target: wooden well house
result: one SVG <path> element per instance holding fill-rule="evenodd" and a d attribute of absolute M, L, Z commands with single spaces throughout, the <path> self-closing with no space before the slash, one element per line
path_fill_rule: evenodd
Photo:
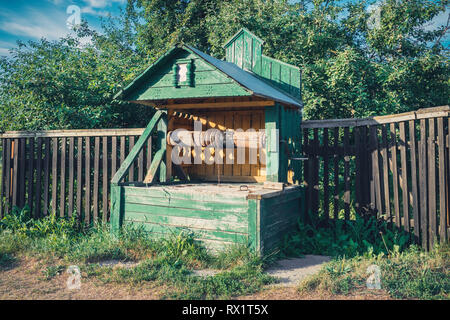
<path fill-rule="evenodd" d="M 154 107 L 156 111 L 142 135 L 112 180 L 111 195 L 112 210 L 111 219 L 113 233 L 118 231 L 121 226 L 127 224 L 142 226 L 154 236 L 163 236 L 186 229 L 209 248 L 219 249 L 231 244 L 244 244 L 261 253 L 272 250 L 298 222 L 302 202 L 299 181 L 300 126 L 302 105 L 300 92 L 301 74 L 299 68 L 263 55 L 263 41 L 246 29 L 242 29 L 225 44 L 226 61 L 214 58 L 189 45 L 177 44 L 116 95 L 117 99 Z M 152 134 L 157 137 L 152 162 L 144 181 L 122 182 L 123 178 Z"/>

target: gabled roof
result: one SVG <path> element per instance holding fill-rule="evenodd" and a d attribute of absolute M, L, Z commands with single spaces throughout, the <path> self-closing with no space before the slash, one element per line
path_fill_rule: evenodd
<path fill-rule="evenodd" d="M 198 56 L 206 62 L 219 70 L 253 95 L 262 97 L 301 108 L 303 106 L 300 100 L 275 87 L 263 80 L 255 74 L 251 72 L 243 70 L 236 65 L 232 63 L 220 60 L 206 54 L 191 46 L 179 44 L 170 49 L 155 62 L 123 89 L 114 96 L 115 99 L 124 97 L 130 92 L 135 90 L 152 72 L 158 65 L 168 58 L 178 49 L 183 49 Z"/>

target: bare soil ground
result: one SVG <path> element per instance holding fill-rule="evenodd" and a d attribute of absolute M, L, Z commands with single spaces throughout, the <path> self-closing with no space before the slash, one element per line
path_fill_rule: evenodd
<path fill-rule="evenodd" d="M 46 279 L 42 271 L 46 269 L 46 265 L 34 259 L 28 258 L 21 258 L 9 268 L 5 270 L 0 270 L 0 300 L 38 300 L 148 300 L 161 299 L 167 288 L 150 282 L 143 283 L 138 285 L 134 284 L 105 284 L 94 278 L 86 278 L 82 276 L 82 281 L 81 288 L 69 290 L 66 285 L 69 274 L 64 271 L 55 276 L 49 280 Z M 238 297 L 235 299 L 250 299 L 261 300 L 270 299 L 281 300 L 344 299 L 348 300 L 361 299 L 381 300 L 390 299 L 387 293 L 383 291 L 369 292 L 363 289 L 359 290 L 357 294 L 342 296 L 335 296 L 316 293 L 306 294 L 297 292 L 296 287 L 269 287 L 261 292 L 253 295 Z"/>

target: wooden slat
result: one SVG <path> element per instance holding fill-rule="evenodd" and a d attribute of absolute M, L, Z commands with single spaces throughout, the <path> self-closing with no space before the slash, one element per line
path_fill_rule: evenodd
<path fill-rule="evenodd" d="M 419 154 L 418 152 L 419 160 L 419 170 L 420 210 L 420 221 L 421 225 L 420 229 L 422 245 L 423 248 L 427 249 L 428 245 L 428 227 L 427 223 L 428 205 L 427 198 L 428 200 L 427 187 L 427 142 L 426 127 L 426 123 L 423 118 L 420 122 L 420 131 Z"/>
<path fill-rule="evenodd" d="M 399 133 L 400 135 L 399 148 L 401 160 L 401 174 L 402 182 L 401 180 L 402 198 L 403 220 L 403 224 L 405 231 L 409 232 L 410 227 L 409 210 L 409 201 L 408 194 L 409 196 L 408 187 L 408 170 L 407 166 L 406 143 L 406 139 L 405 122 L 399 122 Z"/>
<path fill-rule="evenodd" d="M 68 168 L 69 177 L 68 182 L 68 195 L 67 193 L 68 201 L 68 214 L 70 218 L 73 214 L 74 206 L 74 174 L 75 170 L 74 163 L 74 150 L 75 138 L 71 137 L 70 139 L 69 137 L 69 156 L 68 161 L 69 159 Z"/>
<path fill-rule="evenodd" d="M 430 250 L 434 245 L 435 237 L 437 236 L 436 201 L 436 160 L 435 137 L 435 119 L 428 119 L 429 125 L 428 148 L 428 170 L 429 168 L 428 182 L 429 212 L 428 210 L 429 236 L 429 246 Z"/>
<path fill-rule="evenodd" d="M 33 210 L 34 208 L 34 154 L 34 138 L 30 138 L 28 143 L 28 152 L 27 150 L 28 158 L 27 179 L 28 184 L 27 185 L 27 202 L 29 209 L 33 216 L 35 218 L 35 214 Z"/>
<path fill-rule="evenodd" d="M 8 131 L 0 134 L 0 138 L 51 138 L 74 137 L 93 137 L 97 136 L 101 137 L 106 136 L 110 137 L 115 136 L 138 136 L 142 134 L 145 128 L 131 128 L 129 129 L 100 129 L 102 130 L 95 129 L 61 130 L 30 131 Z"/>
<path fill-rule="evenodd" d="M 111 177 L 113 177 L 117 170 L 117 137 L 112 137 L 111 140 Z"/>
<path fill-rule="evenodd" d="M 63 137 L 65 138 L 61 138 L 61 142 L 60 171 L 60 202 L 59 213 L 60 217 L 64 217 L 65 216 L 66 192 L 66 152 L 67 138 Z"/>
<path fill-rule="evenodd" d="M 126 147 L 126 138 L 125 136 L 121 136 L 120 139 L 120 162 L 119 167 L 121 166 L 125 159 L 126 153 L 125 149 Z M 124 181 L 126 180 L 125 178 Z"/>
<path fill-rule="evenodd" d="M 143 149 L 139 152 L 138 161 L 138 181 L 141 182 L 143 181 L 144 177 L 144 149 Z"/>
<path fill-rule="evenodd" d="M 438 145 L 439 167 L 439 225 L 439 237 L 441 244 L 447 239 L 446 232 L 447 226 L 446 222 L 447 208 L 447 188 L 446 179 L 447 175 L 446 168 L 446 154 L 445 152 L 446 148 L 445 141 L 444 122 L 444 118 L 437 118 L 438 132 Z"/>
<path fill-rule="evenodd" d="M 102 168 L 102 179 L 103 177 L 102 194 L 103 198 L 102 199 L 102 218 L 103 222 L 107 222 L 108 218 L 108 198 L 109 200 L 108 186 L 109 182 L 108 177 L 108 137 L 103 137 L 102 142 L 103 153 L 102 157 L 103 161 Z"/>
<path fill-rule="evenodd" d="M 319 210 L 319 159 L 316 155 L 313 159 L 312 186 L 313 184 L 312 193 L 312 210 L 313 214 L 317 215 Z M 317 149 L 319 145 L 318 130 L 319 129 L 313 129 L 313 146 L 315 150 Z"/>
<path fill-rule="evenodd" d="M 82 199 L 83 177 L 82 173 L 83 155 L 83 139 L 84 138 L 80 137 L 77 140 L 77 186 L 76 205 L 78 218 L 81 219 L 82 215 Z"/>
<path fill-rule="evenodd" d="M 134 172 L 134 165 L 135 161 L 133 161 L 130 166 L 129 171 L 129 181 L 135 181 Z M 135 138 L 134 136 L 130 136 L 129 139 L 128 153 L 130 153 L 133 148 L 135 144 Z"/>
<path fill-rule="evenodd" d="M 393 178 L 393 194 L 394 198 L 393 199 L 395 218 L 395 222 L 398 228 L 401 226 L 400 212 L 399 191 L 398 171 L 397 158 L 397 145 L 396 140 L 397 140 L 395 123 L 390 123 L 390 158 L 391 162 L 390 163 L 391 171 Z"/>
<path fill-rule="evenodd" d="M 334 196 L 333 207 L 334 211 L 333 215 L 335 220 L 339 219 L 338 218 L 339 210 L 339 157 L 337 153 L 335 151 L 333 160 L 334 166 Z M 339 128 L 334 128 L 334 146 L 335 150 L 336 150 L 339 144 Z"/>
<path fill-rule="evenodd" d="M 350 178 L 350 158 L 347 154 L 347 152 L 345 152 L 344 161 L 344 184 L 345 188 L 344 193 L 344 208 L 345 220 L 349 220 L 350 218 L 350 191 L 351 193 L 350 186 L 351 183 Z M 346 151 L 349 147 L 350 142 L 349 141 L 349 128 L 345 126 L 344 131 L 344 148 Z"/>
<path fill-rule="evenodd" d="M 99 169 L 100 153 L 100 137 L 95 137 L 94 142 L 94 162 L 93 183 L 93 220 L 94 222 L 98 222 L 99 212 L 99 173 L 100 167 Z"/>
<path fill-rule="evenodd" d="M 44 168 L 43 173 L 44 177 L 43 178 L 44 182 L 43 191 L 43 206 L 42 211 L 44 216 L 48 215 L 49 207 L 49 191 L 50 169 L 50 138 L 44 138 Z"/>
<path fill-rule="evenodd" d="M 390 194 L 389 171 L 389 163 L 388 154 L 389 140 L 387 134 L 387 130 L 386 125 L 381 125 L 382 133 L 382 145 L 381 152 L 383 171 L 383 182 L 382 184 L 384 192 L 384 212 L 386 215 L 386 217 L 390 222 L 392 219 L 390 199 L 391 200 Z"/>
<path fill-rule="evenodd" d="M 57 194 L 58 184 L 57 180 L 58 166 L 57 168 L 58 160 L 58 138 L 52 138 L 52 214 L 56 216 L 57 210 Z"/>
<path fill-rule="evenodd" d="M 84 219 L 85 223 L 89 224 L 91 221 L 91 158 L 90 137 L 85 137 L 85 198 L 84 196 L 85 202 Z"/>
<path fill-rule="evenodd" d="M 146 169 L 149 170 L 152 160 L 152 137 L 150 136 L 147 141 L 147 146 L 146 163 Z"/>
<path fill-rule="evenodd" d="M 420 233 L 419 198 L 418 184 L 417 175 L 417 161 L 416 156 L 417 152 L 416 143 L 416 135 L 415 124 L 414 120 L 409 121 L 409 141 L 410 153 L 411 175 L 411 194 L 410 201 L 412 208 L 414 223 L 414 229 L 415 241 L 419 243 L 420 237 Z"/>
<path fill-rule="evenodd" d="M 355 209 L 358 214 L 363 214 L 362 207 L 363 202 L 362 199 L 362 176 L 363 174 L 361 168 L 362 153 L 361 146 L 362 146 L 361 139 L 361 127 L 354 127 L 353 131 L 355 142 L 356 155 L 355 158 L 355 195 L 356 199 L 355 204 Z"/>
<path fill-rule="evenodd" d="M 19 138 L 20 148 L 19 146 L 20 150 L 19 152 L 20 156 L 19 163 L 19 197 L 18 204 L 21 209 L 25 206 L 25 199 L 26 193 L 25 189 L 26 183 L 26 147 L 26 140 L 25 138 L 21 138 L 20 140 Z M 1 197 L 0 197 L 1 200 L 3 198 Z M 1 213 L 0 216 L 1 218 Z"/>
<path fill-rule="evenodd" d="M 217 102 L 197 103 L 175 104 L 169 104 L 162 107 L 164 108 L 177 110 L 190 109 L 202 109 L 223 108 L 227 108 L 250 107 L 259 107 L 274 106 L 276 101 L 267 101 L 263 100 L 261 101 L 239 101 L 231 102 L 233 101 L 225 102 Z"/>
<path fill-rule="evenodd" d="M 10 213 L 11 203 L 11 150 L 11 139 L 5 139 L 6 141 L 6 164 L 3 170 L 5 171 L 5 213 L 8 214 Z"/>
<path fill-rule="evenodd" d="M 6 139 L 0 139 L 0 141 L 2 148 L 2 154 L 1 158 L 2 160 L 1 168 L 2 168 L 0 176 L 0 219 L 2 219 L 3 218 L 5 213 L 3 201 L 5 192 L 5 174 L 6 154 Z"/>
<path fill-rule="evenodd" d="M 323 176 L 324 195 L 323 200 L 323 213 L 326 220 L 330 219 L 329 218 L 329 159 L 328 150 L 329 138 L 328 129 L 326 128 L 324 129 L 323 130 L 323 144 L 325 148 L 326 152 L 324 157 Z"/>
<path fill-rule="evenodd" d="M 18 203 L 18 180 L 19 160 L 19 139 L 15 138 L 13 142 L 13 158 L 12 179 L 12 207 L 16 207 Z"/>
<path fill-rule="evenodd" d="M 374 203 L 379 215 L 380 215 L 382 211 L 381 192 L 379 161 L 378 138 L 377 131 L 377 126 L 370 126 L 370 137 L 371 141 L 370 142 L 371 146 L 372 158 L 372 168 L 373 190 L 371 202 Z"/>
<path fill-rule="evenodd" d="M 41 184 L 42 172 L 42 138 L 37 138 L 37 155 L 36 174 L 35 195 L 36 195 L 35 202 L 36 217 L 40 217 L 42 216 L 41 211 L 41 192 L 42 188 Z"/>

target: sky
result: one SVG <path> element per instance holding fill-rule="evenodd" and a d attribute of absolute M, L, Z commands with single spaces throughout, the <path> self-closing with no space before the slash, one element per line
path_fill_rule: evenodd
<path fill-rule="evenodd" d="M 95 29 L 100 31 L 100 19 L 110 14 L 114 16 L 119 14 L 119 8 L 125 6 L 127 0 L 0 0 L 0 55 L 8 55 L 8 50 L 16 46 L 16 41 L 38 40 L 43 37 L 51 40 L 55 40 L 66 35 L 71 32 L 67 25 L 67 21 L 77 22 L 78 17 L 88 21 L 89 25 Z M 434 19 L 433 23 L 424 27 L 432 29 L 437 25 L 446 24 L 449 8 L 446 12 L 442 13 Z M 444 45 L 450 46 L 450 32 L 445 38 Z"/>
<path fill-rule="evenodd" d="M 43 37 L 52 40 L 56 40 L 72 32 L 67 25 L 68 18 L 72 22 L 74 17 L 76 18 L 79 12 L 80 18 L 88 21 L 89 25 L 100 31 L 100 18 L 107 16 L 109 12 L 113 16 L 119 14 L 119 8 L 126 4 L 126 0 L 0 0 L 0 55 L 7 55 L 9 49 L 16 46 L 16 40 L 38 40 Z"/>

